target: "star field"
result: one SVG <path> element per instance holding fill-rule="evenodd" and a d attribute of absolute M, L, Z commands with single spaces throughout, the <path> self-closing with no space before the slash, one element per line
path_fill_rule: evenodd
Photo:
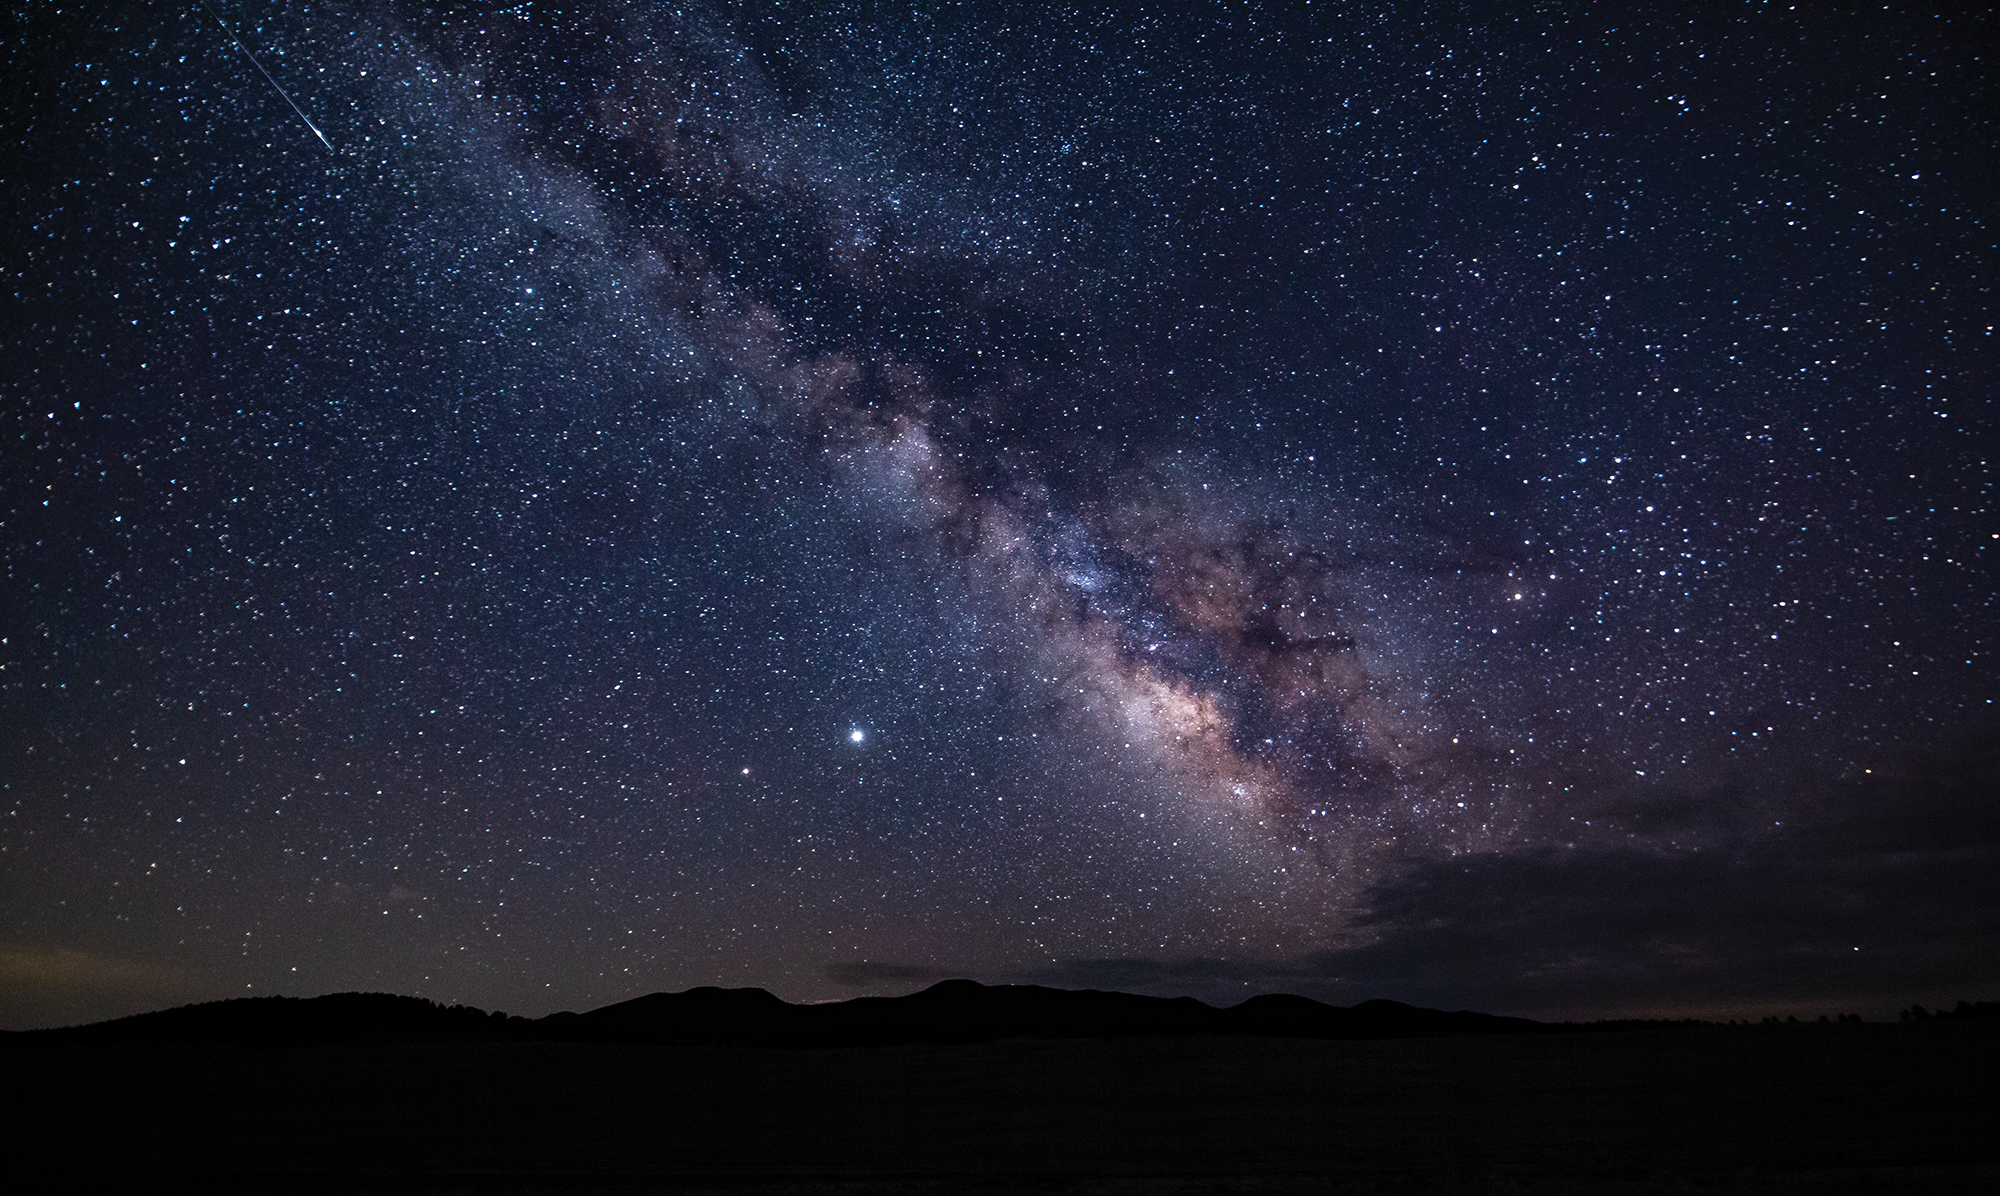
<path fill-rule="evenodd" d="M 904 990 L 944 975 L 1189 993 L 1218 1001 L 1269 989 L 1558 1015 L 1868 1008 L 1991 995 L 1994 730 L 1989 16 L 1946 11 L 1754 4 L 1421 15 L 1318 4 L 1052 12 L 1036 6 L 376 4 L 25 9 L 9 42 L 3 347 L 5 631 L 0 636 L 0 1016 L 25 1027 L 229 994 L 386 989 L 534 1014 L 700 984 L 761 985 L 793 1000 Z"/>

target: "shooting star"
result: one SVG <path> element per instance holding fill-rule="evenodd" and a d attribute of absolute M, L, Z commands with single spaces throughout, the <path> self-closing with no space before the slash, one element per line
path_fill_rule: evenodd
<path fill-rule="evenodd" d="M 247 47 L 222 17 L 204 0 L 199 0 L 200 5 L 221 25 L 239 49 L 263 75 L 272 87 L 286 102 L 305 125 L 321 142 L 330 153 L 337 153 L 323 132 L 310 119 Z"/>

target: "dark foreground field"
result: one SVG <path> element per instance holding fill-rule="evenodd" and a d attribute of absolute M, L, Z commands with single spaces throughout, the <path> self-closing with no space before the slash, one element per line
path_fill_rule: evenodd
<path fill-rule="evenodd" d="M 1692 1028 L 1568 1034 L 1329 1041 L 1240 1038 L 1080 1040 L 832 1049 L 716 1048 L 545 1042 L 375 1043 L 280 1047 L 8 1041 L 0 1052 L 11 1097 L 11 1175 L 47 1177 L 46 1190 L 384 1192 L 578 1191 L 831 1193 L 1026 1192 L 1609 1192 L 2000 1192 L 1996 1035 L 1981 1025 Z"/>

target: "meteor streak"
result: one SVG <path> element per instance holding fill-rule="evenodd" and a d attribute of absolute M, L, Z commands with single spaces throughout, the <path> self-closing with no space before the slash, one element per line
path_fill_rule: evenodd
<path fill-rule="evenodd" d="M 204 0 L 197 1 L 224 29 L 239 49 L 263 75 L 275 91 L 280 95 L 312 133 L 316 136 L 330 153 L 337 152 L 321 130 L 310 119 L 247 47 L 222 17 Z"/>

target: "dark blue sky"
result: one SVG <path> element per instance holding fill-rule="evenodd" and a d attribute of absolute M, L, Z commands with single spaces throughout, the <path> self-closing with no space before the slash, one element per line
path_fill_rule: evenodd
<path fill-rule="evenodd" d="M 793 1001 L 906 990 L 946 974 L 1234 998 L 1269 989 L 1553 1016 L 1867 1011 L 1993 995 L 1997 972 L 1993 615 L 1990 16 L 1845 6 L 1206 6 L 1065 16 L 1034 6 L 280 4 L 23 7 L 8 40 L 0 552 L 0 1023 L 44 1025 L 217 996 L 383 989 L 534 1014 L 700 984 L 762 985 Z"/>

